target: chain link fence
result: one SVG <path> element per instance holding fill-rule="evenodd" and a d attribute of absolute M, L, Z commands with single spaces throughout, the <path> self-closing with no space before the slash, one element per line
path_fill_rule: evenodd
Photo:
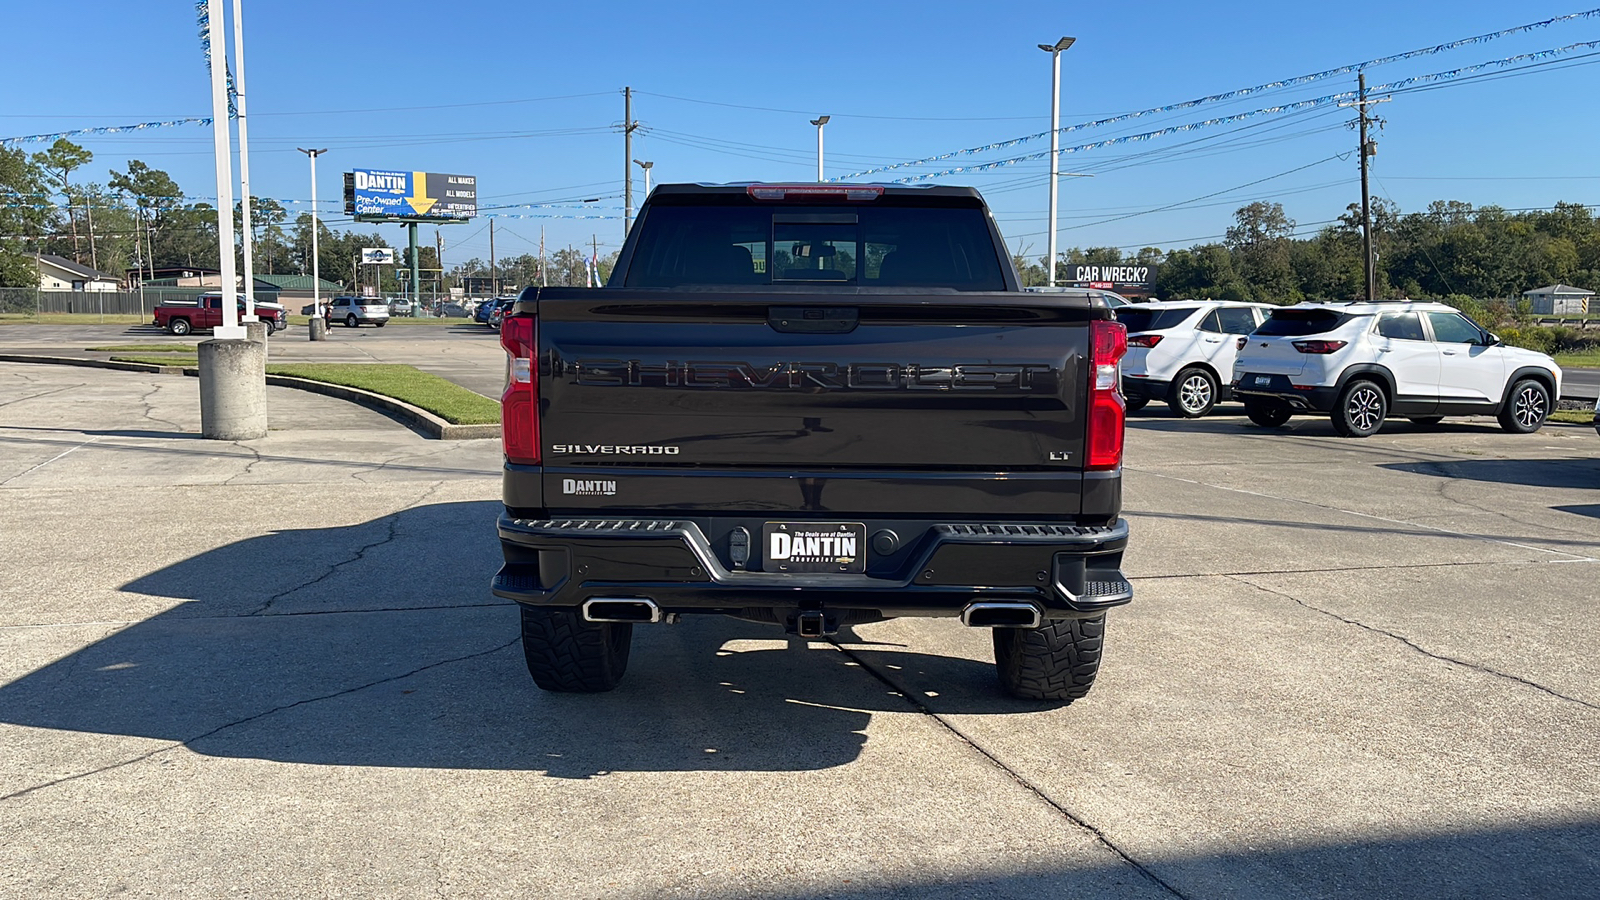
<path fill-rule="evenodd" d="M 196 297 L 213 289 L 195 287 L 191 288 L 146 288 L 142 291 L 120 292 L 80 291 L 43 291 L 30 288 L 0 288 L 0 314 L 36 316 L 43 314 L 137 315 L 149 320 L 156 306 L 172 301 L 193 302 Z"/>

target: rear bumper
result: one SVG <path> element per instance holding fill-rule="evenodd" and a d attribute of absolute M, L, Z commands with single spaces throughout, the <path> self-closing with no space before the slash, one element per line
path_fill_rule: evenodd
<path fill-rule="evenodd" d="M 1232 394 L 1240 399 L 1267 399 L 1282 402 L 1297 411 L 1326 413 L 1331 411 L 1336 404 L 1337 388 L 1324 386 L 1308 387 L 1296 387 L 1287 375 L 1261 375 L 1247 372 L 1238 376 L 1232 387 Z M 1267 379 L 1267 383 L 1262 384 L 1260 379 Z"/>
<path fill-rule="evenodd" d="M 1124 376 L 1121 381 L 1122 391 L 1125 397 L 1130 400 L 1142 399 L 1155 402 L 1165 402 L 1169 396 L 1170 388 L 1170 381 L 1141 377 Z"/>
<path fill-rule="evenodd" d="M 1037 604 L 1046 619 L 1089 618 L 1132 600 L 1132 587 L 1119 569 L 1129 530 L 1124 519 L 1107 526 L 1077 526 L 1054 523 L 961 523 L 868 521 L 868 572 L 860 575 L 798 574 L 752 571 L 750 565 L 759 566 L 759 547 L 750 548 L 756 557 L 743 564 L 732 561 L 729 534 L 741 527 L 758 536 L 764 520 L 743 518 L 531 520 L 502 515 L 497 526 L 506 562 L 491 584 L 493 595 L 528 605 L 578 607 L 593 597 L 646 597 L 669 613 L 699 612 L 751 616 L 754 611 L 817 609 L 855 612 L 858 619 L 907 616 L 956 616 L 974 600 L 1017 601 Z M 894 550 L 875 554 L 880 534 L 894 532 Z"/>

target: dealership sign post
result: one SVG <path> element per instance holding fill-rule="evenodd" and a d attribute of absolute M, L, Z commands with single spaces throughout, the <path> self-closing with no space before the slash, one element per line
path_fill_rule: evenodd
<path fill-rule="evenodd" d="M 420 290 L 417 227 L 420 222 L 455 223 L 468 221 L 477 215 L 476 176 L 396 170 L 357 169 L 345 174 L 345 212 L 361 223 L 401 223 L 407 226 L 410 251 L 410 288 L 412 300 L 417 300 Z M 386 264 L 365 258 L 368 251 L 363 251 L 363 262 Z"/>

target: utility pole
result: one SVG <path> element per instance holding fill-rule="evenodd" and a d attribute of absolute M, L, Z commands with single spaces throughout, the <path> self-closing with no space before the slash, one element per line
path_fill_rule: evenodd
<path fill-rule="evenodd" d="M 598 246 L 597 235 L 592 235 L 592 254 L 588 268 L 592 271 L 589 277 L 592 287 L 600 287 L 599 279 L 598 260 Z"/>
<path fill-rule="evenodd" d="M 1059 176 L 1060 82 L 1060 54 L 1075 43 L 1074 37 L 1063 37 L 1053 44 L 1038 44 L 1039 48 L 1052 54 L 1053 68 L 1051 110 L 1051 143 L 1049 173 L 1048 211 L 1049 227 L 1047 245 L 1047 286 L 1056 286 L 1058 187 Z"/>
<path fill-rule="evenodd" d="M 491 257 L 491 294 L 498 298 L 499 294 L 495 251 L 494 234 L 494 219 L 490 217 L 489 224 L 489 250 Z"/>
<path fill-rule="evenodd" d="M 821 183 L 825 180 L 823 159 L 824 158 L 823 128 L 830 120 L 830 115 L 821 115 L 817 119 L 809 120 L 811 124 L 817 127 L 817 182 Z"/>
<path fill-rule="evenodd" d="M 1365 298 L 1368 303 L 1376 301 L 1376 263 L 1373 248 L 1371 211 L 1369 185 L 1369 158 L 1375 154 L 1376 142 L 1369 140 L 1369 122 L 1376 121 L 1381 125 L 1381 120 L 1373 120 L 1368 113 L 1368 105 L 1389 101 L 1388 97 L 1373 100 L 1368 98 L 1364 71 L 1358 74 L 1358 100 L 1352 103 L 1341 103 L 1341 107 L 1355 106 L 1358 111 L 1363 253 Z"/>
<path fill-rule="evenodd" d="M 625 171 L 625 227 L 623 236 L 625 241 L 631 229 L 631 224 L 633 215 L 631 155 L 631 137 L 634 130 L 638 127 L 638 123 L 633 120 L 631 112 L 631 87 L 624 87 L 625 113 L 623 124 L 625 139 L 624 167 Z"/>
<path fill-rule="evenodd" d="M 541 287 L 548 287 L 547 267 L 545 256 L 545 227 L 541 225 L 540 233 L 541 235 L 539 249 L 539 267 Z"/>
<path fill-rule="evenodd" d="M 441 232 L 436 228 L 435 234 L 436 240 L 436 253 L 438 268 L 438 274 L 436 278 L 435 298 L 437 299 L 439 292 L 444 289 L 444 279 L 445 269 L 442 252 L 443 244 Z"/>

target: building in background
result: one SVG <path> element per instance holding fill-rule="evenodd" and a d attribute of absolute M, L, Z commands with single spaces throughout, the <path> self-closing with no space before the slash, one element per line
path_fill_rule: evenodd
<path fill-rule="evenodd" d="M 65 258 L 50 254 L 37 254 L 36 258 L 40 281 L 39 287 L 41 291 L 111 292 L 122 290 L 122 280 L 114 275 L 98 271 Z"/>
<path fill-rule="evenodd" d="M 1561 284 L 1557 284 L 1525 291 L 1523 295 L 1530 303 L 1530 313 L 1537 315 L 1584 315 L 1588 313 L 1594 292 L 1579 288 Z"/>

